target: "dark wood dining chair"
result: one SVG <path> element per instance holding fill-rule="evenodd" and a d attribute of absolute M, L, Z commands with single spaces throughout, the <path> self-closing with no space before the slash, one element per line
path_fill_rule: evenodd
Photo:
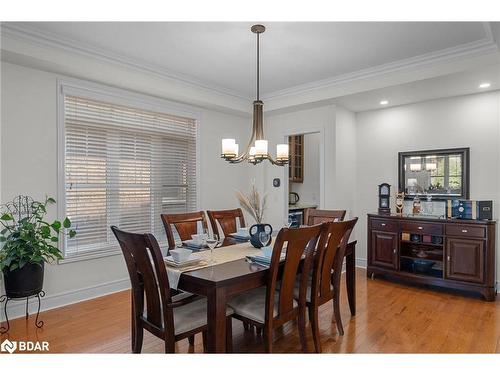
<path fill-rule="evenodd" d="M 236 232 L 238 227 L 237 224 L 237 220 L 239 220 L 239 227 L 245 227 L 245 222 L 242 210 L 239 208 L 235 209 L 227 210 L 221 210 L 217 211 L 207 210 L 207 214 L 209 218 L 213 233 L 220 237 L 218 225 L 219 224 L 222 230 L 224 237 L 228 237 L 231 234 Z"/>
<path fill-rule="evenodd" d="M 203 332 L 204 347 L 206 343 L 207 317 L 207 300 L 188 293 L 180 293 L 172 297 L 166 269 L 158 242 L 152 234 L 139 234 L 122 231 L 113 225 L 111 228 L 119 243 L 125 259 L 132 286 L 132 353 L 141 353 L 144 329 L 165 341 L 165 353 L 175 353 L 175 342 L 183 339 L 193 337 L 196 333 Z M 231 337 L 231 317 L 232 311 L 229 307 L 226 312 L 228 337 Z M 232 338 L 228 343 L 232 342 Z"/>
<path fill-rule="evenodd" d="M 309 318 L 312 330 L 315 349 L 317 353 L 321 353 L 318 310 L 319 307 L 333 299 L 334 318 L 340 335 L 344 334 L 341 318 L 339 301 L 342 266 L 348 241 L 354 227 L 357 222 L 358 218 L 347 221 L 324 223 L 327 227 L 322 233 L 318 243 L 317 250 L 314 256 L 312 275 L 308 282 L 306 297 L 306 305 L 309 311 Z M 296 300 L 300 299 L 301 286 L 298 280 L 294 292 Z"/>
<path fill-rule="evenodd" d="M 273 331 L 291 320 L 298 319 L 301 346 L 303 351 L 307 351 L 307 345 L 305 337 L 305 307 L 306 292 L 309 272 L 312 266 L 312 257 L 323 225 L 295 229 L 283 228 L 278 234 L 273 249 L 269 270 L 269 277 L 267 281 L 267 286 L 251 290 L 233 297 L 227 304 L 234 309 L 233 317 L 247 323 L 263 329 L 265 349 L 268 354 L 272 352 Z M 301 262 L 303 255 L 302 272 L 300 279 L 299 298 L 297 302 L 294 298 L 295 281 L 300 269 Z M 282 267 L 280 267 L 280 257 L 285 245 L 286 256 Z M 279 270 L 281 275 L 281 281 L 279 289 L 277 289 Z"/>
<path fill-rule="evenodd" d="M 169 250 L 174 249 L 176 246 L 172 226 L 174 227 L 182 241 L 190 240 L 192 235 L 198 233 L 198 223 L 201 223 L 203 231 L 208 233 L 208 229 L 205 212 L 201 211 L 196 212 L 175 214 L 161 214 L 161 218 L 166 231 Z"/>
<path fill-rule="evenodd" d="M 304 223 L 307 225 L 314 225 L 325 222 L 336 221 L 343 221 L 346 214 L 346 210 L 324 210 L 307 208 L 304 213 Z"/>

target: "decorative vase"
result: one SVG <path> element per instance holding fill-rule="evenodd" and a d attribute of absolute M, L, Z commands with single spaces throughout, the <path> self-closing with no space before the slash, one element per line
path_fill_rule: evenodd
<path fill-rule="evenodd" d="M 3 271 L 6 295 L 11 298 L 22 298 L 35 295 L 41 292 L 43 287 L 44 267 L 44 262 L 39 263 L 27 263 L 21 268 L 16 269 L 12 271 L 5 269 Z"/>
<path fill-rule="evenodd" d="M 251 244 L 256 248 L 260 248 L 264 246 L 268 246 L 271 243 L 272 239 L 272 233 L 273 229 L 271 225 L 269 224 L 264 224 L 258 223 L 260 224 L 255 224 L 251 226 L 249 231 Z M 260 233 L 263 233 L 261 232 L 265 232 L 269 234 L 269 238 L 267 242 L 268 243 L 263 244 L 260 239 Z"/>

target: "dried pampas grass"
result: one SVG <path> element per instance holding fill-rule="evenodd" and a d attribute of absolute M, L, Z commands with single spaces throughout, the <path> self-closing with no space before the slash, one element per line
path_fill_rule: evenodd
<path fill-rule="evenodd" d="M 252 189 L 248 195 L 241 193 L 243 192 L 237 191 L 236 194 L 237 198 L 242 208 L 252 216 L 257 223 L 262 223 L 264 214 L 267 204 L 267 193 L 261 198 L 260 194 L 254 184 L 252 184 Z"/>

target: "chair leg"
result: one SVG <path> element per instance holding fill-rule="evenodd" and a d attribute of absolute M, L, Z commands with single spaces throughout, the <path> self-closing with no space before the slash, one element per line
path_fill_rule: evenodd
<path fill-rule="evenodd" d="M 141 353 L 143 341 L 143 329 L 136 318 L 132 323 L 132 352 L 135 353 Z"/>
<path fill-rule="evenodd" d="M 249 331 L 251 327 L 248 323 L 243 322 L 244 331 Z"/>
<path fill-rule="evenodd" d="M 298 324 L 299 334 L 302 350 L 304 353 L 308 353 L 306 334 L 306 326 L 305 309 L 301 309 L 301 311 L 299 311 L 298 320 Z"/>
<path fill-rule="evenodd" d="M 340 336 L 343 336 L 344 334 L 343 326 L 340 311 L 340 305 L 338 296 L 334 296 L 333 303 L 334 317 L 338 331 Z"/>
<path fill-rule="evenodd" d="M 195 344 L 195 336 L 193 335 L 188 337 L 188 341 L 190 346 L 194 346 Z"/>
<path fill-rule="evenodd" d="M 309 308 L 309 318 L 311 326 L 314 344 L 315 349 L 316 353 L 321 353 L 322 349 L 321 350 L 320 334 L 319 330 L 318 311 L 317 307 L 311 305 Z"/>
<path fill-rule="evenodd" d="M 264 344 L 265 352 L 268 353 L 272 353 L 273 349 L 273 331 L 267 327 L 264 327 Z"/>
<path fill-rule="evenodd" d="M 175 353 L 175 341 L 169 339 L 165 339 L 165 353 Z"/>
<path fill-rule="evenodd" d="M 207 353 L 207 332 L 205 329 L 203 332 L 202 330 L 202 335 L 203 349 L 204 353 Z"/>
<path fill-rule="evenodd" d="M 262 327 L 257 327 L 256 325 L 256 335 L 259 335 L 259 337 L 262 333 Z"/>
<path fill-rule="evenodd" d="M 232 353 L 233 351 L 233 346 L 232 327 L 232 319 L 231 317 L 227 317 L 226 320 L 226 353 Z"/>

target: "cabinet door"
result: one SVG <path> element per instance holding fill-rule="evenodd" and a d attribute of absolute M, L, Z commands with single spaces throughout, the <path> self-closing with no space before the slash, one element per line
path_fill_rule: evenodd
<path fill-rule="evenodd" d="M 481 240 L 456 238 L 447 238 L 446 249 L 446 278 L 450 279 L 470 282 L 483 283 L 484 281 L 485 241 Z"/>
<path fill-rule="evenodd" d="M 397 254 L 398 242 L 398 237 L 397 233 L 387 232 L 372 231 L 371 246 L 371 261 L 372 265 L 386 267 L 386 268 L 397 269 L 398 267 L 398 258 Z"/>

